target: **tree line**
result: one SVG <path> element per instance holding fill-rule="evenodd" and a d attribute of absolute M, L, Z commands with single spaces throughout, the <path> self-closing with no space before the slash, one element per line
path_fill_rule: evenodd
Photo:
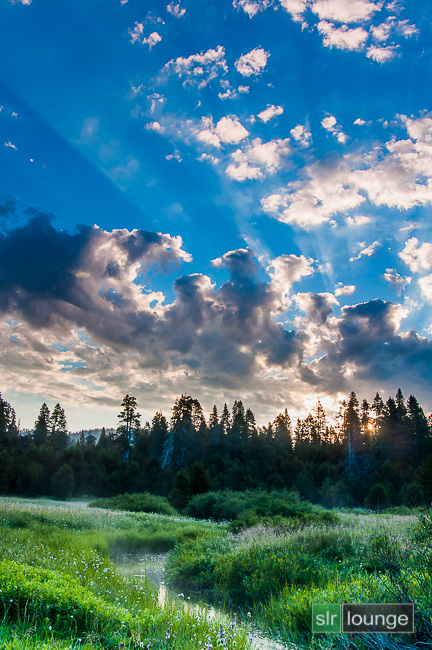
<path fill-rule="evenodd" d="M 192 496 L 211 490 L 242 490 L 258 488 L 270 490 L 297 489 L 303 498 L 329 507 L 366 506 L 374 509 L 400 505 L 417 506 L 430 503 L 432 499 L 432 415 L 428 419 L 414 394 L 406 400 L 399 388 L 396 395 L 384 401 L 378 393 L 370 405 L 365 399 L 360 403 L 354 391 L 342 403 L 335 423 L 330 425 L 319 399 L 313 412 L 293 425 L 287 408 L 265 426 L 257 426 L 253 411 L 236 399 L 230 410 L 225 403 L 221 411 L 214 405 L 207 422 L 200 401 L 186 394 L 176 398 L 169 421 L 161 412 L 157 412 L 150 423 L 142 425 L 136 398 L 127 394 L 122 402 L 116 432 L 107 434 L 104 428 L 98 440 L 82 435 L 76 444 L 68 445 L 67 423 L 64 410 L 58 403 L 51 413 L 44 402 L 31 433 L 19 434 L 14 408 L 0 396 L 0 494 L 53 495 L 59 497 L 90 495 L 103 496 L 147 491 L 168 497 L 175 507 L 183 509 Z"/>

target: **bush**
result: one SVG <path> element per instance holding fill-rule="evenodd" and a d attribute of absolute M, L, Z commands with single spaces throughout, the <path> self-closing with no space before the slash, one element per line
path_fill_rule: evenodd
<path fill-rule="evenodd" d="M 217 521 L 232 521 L 232 530 L 236 532 L 244 528 L 253 526 L 261 522 L 271 525 L 275 523 L 283 527 L 283 521 L 287 520 L 298 525 L 310 524 L 333 525 L 339 521 L 338 515 L 325 510 L 319 506 L 315 506 L 306 501 L 301 500 L 297 491 L 290 491 L 284 490 L 268 492 L 261 490 L 249 490 L 242 492 L 234 492 L 230 490 L 214 492 L 208 492 L 194 497 L 188 502 L 187 513 L 195 518 L 213 519 Z"/>
<path fill-rule="evenodd" d="M 87 506 L 107 509 L 124 511 L 153 513 L 169 515 L 175 515 L 179 513 L 170 505 L 166 497 L 157 496 L 146 492 L 144 493 L 119 495 L 114 497 L 97 499 L 90 502 Z"/>

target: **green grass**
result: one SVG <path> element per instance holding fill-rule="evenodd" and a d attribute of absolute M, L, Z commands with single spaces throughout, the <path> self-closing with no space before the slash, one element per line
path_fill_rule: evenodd
<path fill-rule="evenodd" d="M 177 515 L 177 511 L 170 505 L 167 497 L 156 496 L 146 492 L 138 494 L 125 494 L 107 498 L 101 498 L 94 500 L 89 503 L 89 507 L 93 507 L 116 510 L 122 511 L 137 512 L 153 513 L 169 515 Z"/>
<path fill-rule="evenodd" d="M 3 498 L 0 502 L 0 622 L 0 641 L 7 641 L 8 647 L 20 650 L 44 647 L 105 649 L 146 648 L 150 644 L 152 649 L 201 649 L 208 640 L 216 647 L 220 631 L 219 622 L 208 620 L 202 612 L 185 608 L 181 601 L 173 600 L 160 607 L 155 589 L 144 579 L 123 575 L 111 560 L 112 555 L 123 549 L 171 547 L 178 541 L 206 533 L 215 529 L 216 525 L 183 518 L 140 514 L 129 514 L 97 510 L 88 511 L 78 508 L 64 509 L 44 503 L 21 500 L 18 506 Z M 225 629 L 226 647 L 244 649 L 248 643 L 246 631 L 230 627 Z"/>
<path fill-rule="evenodd" d="M 311 526 L 287 533 L 276 527 L 258 526 L 236 535 L 227 533 L 209 534 L 193 543 L 188 541 L 176 547 L 168 559 L 168 575 L 174 580 L 204 587 L 249 612 L 262 628 L 276 634 L 287 643 L 295 643 L 303 647 L 325 647 L 344 648 L 349 645 L 348 637 L 312 636 L 310 630 L 311 606 L 313 602 L 416 602 L 417 634 L 414 638 L 384 636 L 356 639 L 359 648 L 391 649 L 409 647 L 417 643 L 432 644 L 432 592 L 430 588 L 432 573 L 432 516 L 424 517 L 420 524 L 415 516 L 362 514 L 345 512 L 340 515 L 340 525 L 329 528 Z"/>

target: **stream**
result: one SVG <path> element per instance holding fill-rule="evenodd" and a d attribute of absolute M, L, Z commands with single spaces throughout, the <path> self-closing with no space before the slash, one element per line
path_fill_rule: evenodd
<path fill-rule="evenodd" d="M 125 575 L 141 578 L 146 578 L 158 588 L 158 598 L 159 604 L 162 608 L 168 601 L 181 598 L 186 606 L 205 613 L 208 618 L 223 620 L 239 619 L 238 613 L 232 608 L 225 607 L 222 600 L 219 606 L 213 602 L 206 602 L 205 592 L 189 590 L 183 587 L 183 594 L 165 582 L 165 568 L 166 554 L 159 554 L 141 553 L 139 554 L 123 554 L 115 559 L 118 569 Z M 296 645 L 289 645 L 268 637 L 264 632 L 242 617 L 239 622 L 248 629 L 252 635 L 251 650 L 296 650 Z"/>

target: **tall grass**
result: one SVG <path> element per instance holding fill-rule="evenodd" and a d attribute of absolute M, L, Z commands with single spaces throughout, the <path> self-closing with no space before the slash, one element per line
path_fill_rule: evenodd
<path fill-rule="evenodd" d="M 190 538 L 214 529 L 215 525 L 191 520 L 158 516 L 95 511 L 45 509 L 40 504 L 35 508 L 29 502 L 18 507 L 4 506 L 0 512 L 0 622 L 0 638 L 8 639 L 9 647 L 17 649 L 43 647 L 93 648 L 113 650 L 150 647 L 154 650 L 165 648 L 196 649 L 218 645 L 220 639 L 224 639 L 223 647 L 245 649 L 248 642 L 247 633 L 235 627 L 220 627 L 218 622 L 208 620 L 202 612 L 185 608 L 181 602 L 173 601 L 160 605 L 154 588 L 145 579 L 122 575 L 111 560 L 111 555 L 120 549 L 172 546 L 181 539 Z"/>

